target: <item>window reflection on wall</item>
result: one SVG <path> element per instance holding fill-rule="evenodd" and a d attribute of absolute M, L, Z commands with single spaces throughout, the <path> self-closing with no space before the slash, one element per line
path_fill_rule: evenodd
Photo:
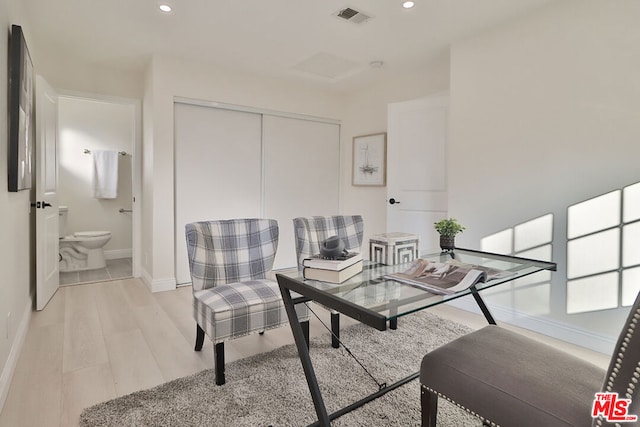
<path fill-rule="evenodd" d="M 481 247 L 483 251 L 493 252 L 548 261 L 552 261 L 553 219 L 553 214 L 547 214 L 486 237 L 481 240 Z M 512 307 L 522 312 L 534 315 L 546 314 L 550 312 L 550 290 L 551 272 L 545 270 L 532 275 L 513 280 L 510 286 L 501 286 L 484 292 L 491 292 L 492 302 L 503 305 Z"/>
<path fill-rule="evenodd" d="M 567 313 L 579 313 L 628 306 L 632 304 L 640 288 L 640 182 L 568 207 L 567 228 Z"/>

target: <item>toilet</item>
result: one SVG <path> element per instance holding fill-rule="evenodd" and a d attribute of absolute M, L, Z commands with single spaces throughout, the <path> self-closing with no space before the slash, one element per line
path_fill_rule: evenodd
<path fill-rule="evenodd" d="M 106 267 L 103 247 L 111 240 L 111 232 L 107 231 L 83 231 L 77 232 L 67 235 L 68 206 L 59 206 L 59 251 L 60 255 L 59 268 L 59 272 L 67 272 L 98 269 Z"/>

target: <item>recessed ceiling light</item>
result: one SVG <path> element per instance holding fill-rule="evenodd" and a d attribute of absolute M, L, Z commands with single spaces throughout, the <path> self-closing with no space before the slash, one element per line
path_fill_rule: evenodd
<path fill-rule="evenodd" d="M 408 9 L 413 8 L 415 6 L 415 2 L 413 1 L 404 1 L 402 5 L 404 7 L 402 8 Z"/>
<path fill-rule="evenodd" d="M 159 4 L 159 9 L 163 12 L 168 13 L 172 11 L 172 7 L 169 5 L 165 4 L 161 4 L 160 6 Z"/>

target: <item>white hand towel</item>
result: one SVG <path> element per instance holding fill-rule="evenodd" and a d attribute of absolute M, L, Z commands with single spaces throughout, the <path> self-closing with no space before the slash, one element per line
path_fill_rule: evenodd
<path fill-rule="evenodd" d="M 118 152 L 114 151 L 92 150 L 94 165 L 94 198 L 113 199 L 117 197 L 118 173 Z"/>

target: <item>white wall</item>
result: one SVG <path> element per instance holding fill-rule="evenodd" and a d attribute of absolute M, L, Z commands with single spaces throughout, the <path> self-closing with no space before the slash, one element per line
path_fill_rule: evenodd
<path fill-rule="evenodd" d="M 553 4 L 529 16 L 454 45 L 451 52 L 451 100 L 449 170 L 450 196 L 450 213 L 468 227 L 458 239 L 459 246 L 478 247 L 483 237 L 549 213 L 554 215 L 553 259 L 560 266 L 552 276 L 548 312 L 542 319 L 590 335 L 595 339 L 616 337 L 628 308 L 573 315 L 566 315 L 566 210 L 569 205 L 639 181 L 640 135 L 640 57 L 637 46 L 640 35 L 640 3 L 631 0 L 611 2 L 572 0 Z M 525 303 L 505 307 L 527 317 L 530 307 Z"/>
<path fill-rule="evenodd" d="M 34 281 L 34 257 L 35 249 L 33 245 L 34 229 L 32 223 L 33 217 L 30 206 L 33 189 L 12 193 L 8 193 L 7 172 L 7 137 L 8 133 L 7 114 L 7 77 L 8 39 L 10 24 L 22 25 L 28 47 L 32 45 L 28 24 L 22 19 L 24 15 L 19 0 L 8 0 L 0 2 L 0 47 L 0 111 L 0 235 L 4 243 L 0 248 L 0 269 L 2 276 L 0 287 L 0 407 L 3 407 L 11 378 L 28 325 L 35 288 Z"/>
<path fill-rule="evenodd" d="M 131 71 L 126 71 L 109 68 L 103 64 L 92 64 L 81 58 L 68 56 L 56 49 L 52 49 L 42 40 L 34 40 L 31 49 L 31 54 L 38 73 L 43 76 L 51 86 L 57 90 L 67 90 L 86 93 L 102 94 L 117 97 L 133 98 L 140 99 L 144 92 L 144 82 L 142 73 Z"/>
<path fill-rule="evenodd" d="M 132 164 L 136 134 L 135 111 L 135 104 L 64 96 L 59 98 L 59 125 L 60 137 L 58 149 L 59 177 L 59 186 L 58 190 L 59 204 L 69 206 L 67 235 L 77 231 L 92 231 L 105 230 L 111 232 L 111 239 L 105 246 L 105 254 L 108 259 L 130 257 L 132 252 L 132 213 L 119 213 L 119 208 L 132 209 Z M 118 157 L 118 192 L 116 199 L 95 199 L 93 193 L 93 163 L 91 154 L 85 154 L 84 149 L 123 151 L 126 155 Z"/>

